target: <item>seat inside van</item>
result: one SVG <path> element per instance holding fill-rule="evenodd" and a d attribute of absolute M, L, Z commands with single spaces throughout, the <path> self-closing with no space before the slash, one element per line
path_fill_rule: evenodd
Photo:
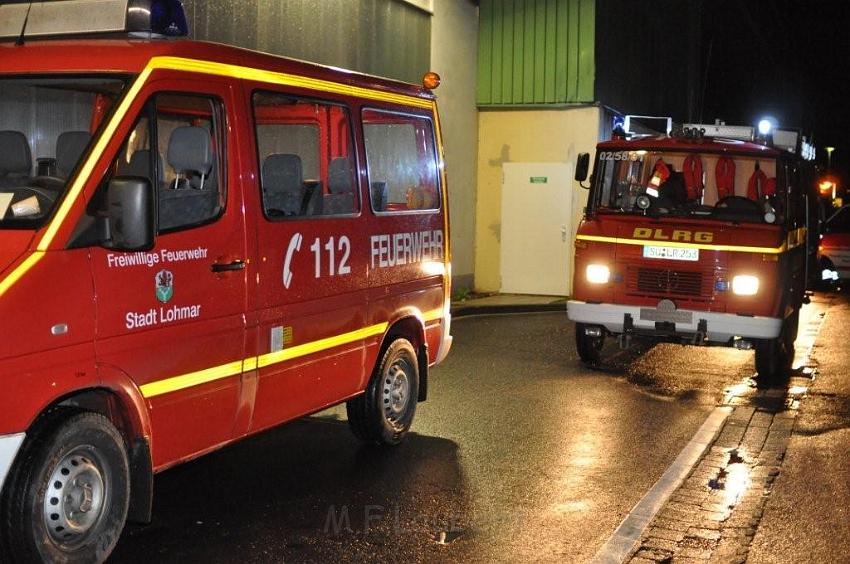
<path fill-rule="evenodd" d="M 199 223 L 214 216 L 218 205 L 218 193 L 215 176 L 212 172 L 214 168 L 214 160 L 210 135 L 205 128 L 193 126 L 182 126 L 173 131 L 170 138 L 167 153 L 168 164 L 175 172 L 175 177 L 160 187 L 159 196 L 159 229 L 166 229 Z"/>
<path fill-rule="evenodd" d="M 12 130 L 0 131 L 0 187 L 9 187 L 23 184 L 30 175 L 32 168 L 31 150 L 27 139 L 23 132 Z"/>

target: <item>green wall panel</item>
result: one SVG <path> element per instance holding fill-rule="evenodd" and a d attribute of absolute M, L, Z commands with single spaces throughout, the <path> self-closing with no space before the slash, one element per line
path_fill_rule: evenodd
<path fill-rule="evenodd" d="M 512 106 L 592 102 L 594 94 L 595 0 L 481 0 L 479 16 L 479 56 L 477 101 L 480 106 Z"/>

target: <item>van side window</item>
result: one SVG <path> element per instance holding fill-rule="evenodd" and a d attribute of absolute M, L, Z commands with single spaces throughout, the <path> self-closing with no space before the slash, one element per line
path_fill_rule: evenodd
<path fill-rule="evenodd" d="M 224 151 L 221 103 L 208 97 L 177 94 L 159 94 L 155 100 L 156 124 L 156 167 L 158 176 L 155 183 L 158 188 L 158 226 L 160 231 L 168 231 L 208 222 L 221 214 L 225 204 L 224 161 L 221 157 Z"/>
<path fill-rule="evenodd" d="M 358 186 L 348 109 L 342 106 L 298 98 L 270 92 L 258 92 L 253 95 L 253 106 L 257 143 L 261 190 L 264 215 L 271 220 L 282 220 L 307 216 L 328 216 L 357 214 L 359 210 Z"/>
<path fill-rule="evenodd" d="M 158 232 L 168 232 L 209 222 L 220 216 L 224 208 L 226 192 L 223 180 L 225 178 L 222 155 L 224 151 L 221 102 L 208 97 L 168 93 L 156 95 L 147 105 L 147 111 L 139 117 L 132 131 L 125 141 L 112 167 L 108 180 L 116 176 L 134 176 L 147 178 L 157 195 Z M 97 207 L 104 207 L 105 182 L 100 194 L 93 202 Z M 94 210 L 89 213 L 103 213 Z"/>
<path fill-rule="evenodd" d="M 435 210 L 440 208 L 440 194 L 432 122 L 427 118 L 365 108 L 362 114 L 365 146 L 369 174 L 372 209 L 377 212 L 400 212 L 414 210 Z"/>

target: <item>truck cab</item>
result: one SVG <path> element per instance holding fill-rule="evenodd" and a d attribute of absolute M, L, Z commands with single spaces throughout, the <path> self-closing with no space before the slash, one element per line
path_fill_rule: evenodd
<path fill-rule="evenodd" d="M 585 362 L 596 362 L 606 337 L 616 337 L 623 347 L 638 336 L 698 345 L 721 345 L 755 349 L 757 370 L 761 379 L 774 379 L 784 374 L 792 361 L 799 311 L 805 297 L 810 256 L 808 193 L 814 184 L 811 163 L 815 152 L 796 130 L 776 130 L 771 139 L 757 137 L 752 127 L 690 124 L 663 135 L 619 135 L 598 145 L 585 215 L 577 231 L 573 300 L 568 301 L 568 317 L 576 323 L 576 347 Z M 583 181 L 587 171 L 577 170 L 577 179 Z"/>

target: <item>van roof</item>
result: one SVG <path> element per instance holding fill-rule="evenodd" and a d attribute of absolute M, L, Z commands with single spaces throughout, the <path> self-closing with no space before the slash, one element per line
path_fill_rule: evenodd
<path fill-rule="evenodd" d="M 599 143 L 598 150 L 614 150 L 625 151 L 648 150 L 676 151 L 700 153 L 709 153 L 750 154 L 765 157 L 775 158 L 781 155 L 793 158 L 795 154 L 777 149 L 777 148 L 752 142 L 729 139 L 711 138 L 707 137 L 697 138 L 657 136 L 628 139 L 614 139 Z"/>
<path fill-rule="evenodd" d="M 159 39 L 111 38 L 107 39 L 64 39 L 28 40 L 21 47 L 11 42 L 0 42 L 0 74 L 35 74 L 77 72 L 99 73 L 106 72 L 139 74 L 153 57 L 166 56 L 206 61 L 312 77 L 360 87 L 389 91 L 429 99 L 434 99 L 433 93 L 423 87 L 408 83 L 347 70 L 216 43 L 184 39 L 163 40 Z"/>

